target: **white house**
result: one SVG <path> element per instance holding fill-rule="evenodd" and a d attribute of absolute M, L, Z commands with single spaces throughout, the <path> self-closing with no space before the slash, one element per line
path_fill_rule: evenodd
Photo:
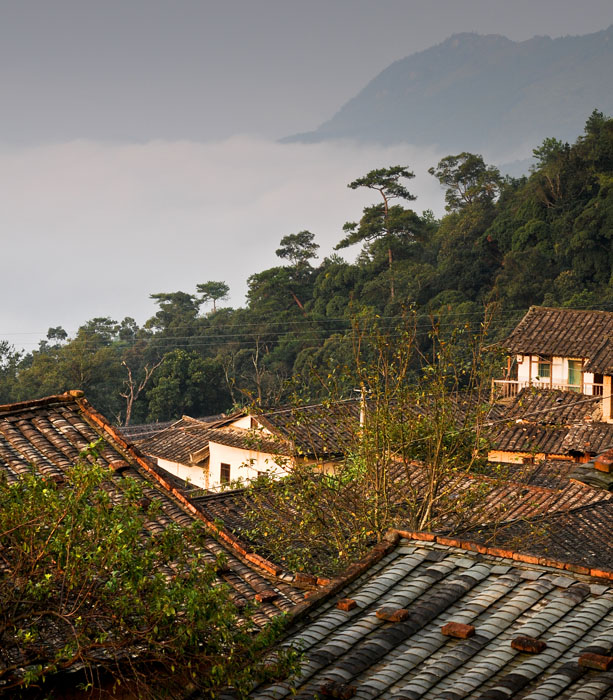
<path fill-rule="evenodd" d="M 507 339 L 501 344 L 509 353 L 506 377 L 494 381 L 494 395 L 498 398 L 514 397 L 523 388 L 531 386 L 577 392 L 590 396 L 602 396 L 602 420 L 611 421 L 613 413 L 611 402 L 613 367 L 613 312 L 540 307 L 531 307 Z"/>
<path fill-rule="evenodd" d="M 160 467 L 197 488 L 214 490 L 235 481 L 249 482 L 263 473 L 276 477 L 285 476 L 297 460 L 316 463 L 319 470 L 330 472 L 349 444 L 353 444 L 355 433 L 359 431 L 360 411 L 359 402 L 351 401 L 330 406 L 318 405 L 297 408 L 288 407 L 262 414 L 240 413 L 209 424 L 186 416 L 167 428 L 138 442 L 140 450 L 155 459 Z"/>

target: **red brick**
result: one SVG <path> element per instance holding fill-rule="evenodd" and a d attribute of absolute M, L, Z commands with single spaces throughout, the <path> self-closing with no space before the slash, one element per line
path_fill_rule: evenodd
<path fill-rule="evenodd" d="M 538 564 L 539 557 L 537 556 L 525 554 L 519 552 L 513 553 L 513 560 L 520 561 L 524 563 L 534 564 Z"/>
<path fill-rule="evenodd" d="M 466 639 L 472 637 L 475 633 L 475 627 L 472 625 L 454 622 L 453 621 L 448 623 L 441 628 L 441 632 L 443 635 L 461 639 Z"/>
<path fill-rule="evenodd" d="M 398 530 L 398 534 L 402 537 L 406 539 L 418 540 L 425 541 L 433 541 L 437 538 L 434 534 L 425 532 L 410 531 L 402 530 Z"/>
<path fill-rule="evenodd" d="M 255 595 L 255 600 L 260 603 L 265 602 L 270 602 L 278 597 L 278 593 L 272 589 L 268 589 L 260 592 Z"/>
<path fill-rule="evenodd" d="M 395 608 L 390 606 L 386 606 L 376 611 L 376 617 L 385 621 L 394 622 L 400 622 L 406 619 L 409 614 L 408 610 L 401 608 Z"/>
<path fill-rule="evenodd" d="M 610 473 L 613 468 L 613 450 L 608 450 L 608 451 L 598 456 L 595 460 L 594 465 L 595 469 L 606 473 Z"/>
<path fill-rule="evenodd" d="M 345 611 L 349 611 L 357 607 L 357 603 L 354 599 L 350 599 L 346 598 L 347 599 L 341 599 L 337 602 L 336 607 L 341 610 Z"/>
<path fill-rule="evenodd" d="M 317 585 L 317 577 L 307 573 L 301 572 L 296 572 L 294 576 L 294 583 L 298 585 L 313 585 L 313 586 Z"/>
<path fill-rule="evenodd" d="M 604 570 L 597 569 L 593 568 L 595 569 L 590 569 L 590 576 L 601 578 L 609 579 L 609 580 L 613 578 L 613 572 Z"/>
<path fill-rule="evenodd" d="M 579 666 L 586 668 L 603 671 L 609 671 L 613 666 L 613 657 L 588 652 L 581 655 L 578 660 Z"/>
<path fill-rule="evenodd" d="M 564 566 L 565 569 L 574 573 L 584 575 L 589 575 L 590 571 L 589 567 L 587 567 L 580 565 L 570 563 L 566 563 Z"/>
<path fill-rule="evenodd" d="M 524 636 L 518 636 L 512 640 L 511 645 L 514 650 L 535 654 L 541 653 L 547 646 L 546 642 L 535 638 Z"/>

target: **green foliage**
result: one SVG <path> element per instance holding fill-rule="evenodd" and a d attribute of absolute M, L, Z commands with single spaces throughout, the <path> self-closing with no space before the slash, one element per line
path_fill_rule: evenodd
<path fill-rule="evenodd" d="M 317 257 L 317 252 L 319 245 L 314 242 L 314 234 L 306 230 L 304 230 L 296 234 L 289 234 L 283 237 L 280 242 L 280 247 L 276 250 L 276 255 L 281 258 L 288 259 L 293 266 L 298 267 L 302 267 L 309 264 L 310 260 Z"/>
<path fill-rule="evenodd" d="M 279 481 L 264 476 L 248 494 L 247 511 L 252 528 L 249 534 L 276 561 L 284 560 L 290 568 L 327 573 L 343 569 L 348 563 L 361 555 L 392 526 L 415 530 L 431 528 L 468 518 L 479 499 L 478 488 L 461 492 L 451 486 L 453 480 L 480 467 L 486 445 L 481 432 L 485 406 L 488 400 L 492 367 L 491 354 L 483 351 L 484 332 L 464 324 L 450 333 L 431 328 L 432 347 L 427 357 L 417 348 L 418 325 L 414 313 L 405 316 L 403 325 L 389 327 L 382 321 L 363 313 L 354 322 L 350 348 L 336 347 L 326 374 L 316 376 L 327 396 L 326 420 L 301 411 L 299 402 L 294 414 L 296 444 L 305 433 L 324 443 L 334 436 L 334 458 L 302 447 L 293 464 L 290 477 Z M 417 473 L 414 460 L 424 462 Z M 357 392 L 361 399 L 347 400 Z"/>
<path fill-rule="evenodd" d="M 476 203 L 489 204 L 494 200 L 500 189 L 502 181 L 499 170 L 492 166 L 487 166 L 484 162 L 482 156 L 466 152 L 456 155 L 448 156 L 440 160 L 436 168 L 430 168 L 428 172 L 439 180 L 442 186 L 446 187 L 445 198 L 447 211 L 456 211 Z"/>
<path fill-rule="evenodd" d="M 470 321 L 482 320 L 484 306 L 494 299 L 502 306 L 501 319 L 516 318 L 531 304 L 587 305 L 610 309 L 613 301 L 613 120 L 595 110 L 587 120 L 584 132 L 573 145 L 549 138 L 534 149 L 536 161 L 528 177 L 504 179 L 478 155 L 465 152 L 445 157 L 431 171 L 444 186 L 448 213 L 438 222 L 430 211 L 420 216 L 404 204 L 414 199 L 405 184 L 414 174 L 402 165 L 376 169 L 348 184 L 351 189 L 371 189 L 379 200 L 365 207 L 358 220 L 346 223 L 338 248 L 360 243 L 363 247 L 354 264 L 335 254 L 314 265 L 318 247 L 311 232 L 305 230 L 282 237 L 277 254 L 288 262 L 250 275 L 245 309 L 218 308 L 216 304 L 227 293 L 225 282 L 208 281 L 195 290 L 153 294 L 157 310 L 141 327 L 129 317 L 119 323 L 107 318 L 91 319 L 70 338 L 60 326 L 52 328 L 36 350 L 26 353 L 0 347 L 0 402 L 29 399 L 70 389 L 83 389 L 99 410 L 119 423 L 142 422 L 153 417 L 177 418 L 185 411 L 205 415 L 228 409 L 234 404 L 255 399 L 262 405 L 288 400 L 287 380 L 310 365 L 322 372 L 337 351 L 344 362 L 351 318 L 367 310 L 389 320 L 389 325 L 401 324 L 402 308 L 413 303 L 421 314 L 466 314 Z M 192 360 L 178 362 L 175 354 L 158 367 L 161 360 L 175 352 L 186 353 Z M 431 347 L 427 333 L 417 338 L 422 351 Z M 200 307 L 212 301 L 214 312 L 203 314 Z M 498 323 L 499 334 L 507 330 L 507 321 Z M 199 392 L 188 391 L 193 378 Z"/>
<path fill-rule="evenodd" d="M 128 478 L 119 479 L 97 464 L 95 447 L 83 454 L 81 460 L 66 472 L 66 482 L 59 485 L 33 472 L 20 475 L 13 484 L 0 479 L 0 540 L 3 565 L 0 574 L 0 643 L 6 655 L 0 674 L 2 692 L 16 694 L 21 689 L 48 683 L 49 693 L 56 685 L 61 698 L 62 672 L 73 669 L 80 673 L 69 678 L 71 686 L 81 678 L 91 689 L 105 684 L 106 690 L 131 689 L 132 696 L 145 698 L 199 689 L 207 695 L 215 695 L 222 687 L 231 686 L 242 696 L 256 679 L 284 672 L 292 657 L 284 654 L 270 668 L 264 664 L 264 655 L 280 624 L 257 634 L 248 610 L 237 610 L 224 586 L 216 585 L 215 571 L 224 561 L 213 564 L 206 560 L 200 544 L 205 534 L 198 525 L 188 528 L 167 524 L 162 531 L 149 529 L 160 508 L 145 495 L 141 483 Z"/>
<path fill-rule="evenodd" d="M 166 354 L 162 363 L 154 377 L 152 385 L 147 394 L 149 406 L 149 419 L 156 421 L 168 420 L 184 414 L 199 416 L 205 415 L 203 411 L 208 411 L 212 414 L 222 411 L 230 402 L 230 397 L 225 387 L 223 369 L 218 361 L 201 357 L 194 351 L 176 349 Z"/>
<path fill-rule="evenodd" d="M 216 301 L 227 299 L 230 287 L 225 282 L 219 281 L 208 281 L 208 282 L 197 285 L 196 290 L 201 294 L 203 303 L 213 302 L 213 312 L 216 312 Z"/>

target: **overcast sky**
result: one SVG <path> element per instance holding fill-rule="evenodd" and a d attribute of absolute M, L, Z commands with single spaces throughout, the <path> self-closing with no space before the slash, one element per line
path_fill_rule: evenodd
<path fill-rule="evenodd" d="M 315 232 L 326 254 L 340 237 L 343 221 L 357 217 L 366 200 L 344 185 L 368 169 L 401 162 L 415 169 L 416 209 L 442 210 L 442 196 L 424 173 L 440 154 L 410 146 L 392 151 L 343 145 L 279 146 L 276 138 L 317 127 L 390 63 L 461 32 L 498 33 L 520 41 L 539 34 L 555 36 L 596 32 L 613 24 L 612 0 L 330 0 L 0 0 L 0 79 L 3 130 L 0 134 L 0 229 L 2 233 L 0 337 L 26 347 L 50 326 L 63 325 L 70 330 L 95 315 L 134 316 L 140 323 L 155 311 L 147 295 L 160 291 L 193 291 L 196 283 L 221 278 L 231 284 L 233 305 L 243 304 L 247 275 L 277 263 L 273 253 L 282 235 L 307 228 Z"/>

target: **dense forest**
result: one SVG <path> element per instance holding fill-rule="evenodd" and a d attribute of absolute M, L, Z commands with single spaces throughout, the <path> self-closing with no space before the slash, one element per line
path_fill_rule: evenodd
<path fill-rule="evenodd" d="M 254 400 L 266 407 L 287 399 L 289 378 L 342 360 L 349 350 L 352 321 L 361 316 L 376 316 L 388 330 L 404 319 L 408 308 L 415 317 L 426 347 L 432 322 L 444 329 L 480 325 L 487 304 L 497 304 L 493 336 L 504 334 L 531 304 L 613 309 L 613 120 L 594 110 L 586 123 L 584 132 L 573 145 L 550 138 L 534 149 L 535 163 L 528 177 L 504 178 L 479 155 L 468 153 L 447 156 L 429 170 L 444 188 L 447 214 L 439 221 L 429 211 L 419 215 L 411 208 L 410 165 L 374 170 L 350 183 L 348 187 L 372 190 L 372 204 L 340 231 L 338 249 L 361 242 L 363 248 L 354 264 L 335 254 L 318 262 L 316 236 L 308 230 L 286 235 L 276 250 L 281 264 L 249 277 L 246 307 L 237 309 L 222 306 L 228 290 L 224 282 L 205 281 L 195 290 L 153 294 L 159 311 L 141 327 L 132 319 L 95 318 L 82 325 L 72 338 L 60 327 L 50 328 L 46 339 L 32 353 L 24 353 L 0 340 L 0 403 L 26 400 L 71 389 L 82 389 L 97 408 L 119 424 L 175 419 L 184 413 L 196 416 L 215 414 Z"/>

